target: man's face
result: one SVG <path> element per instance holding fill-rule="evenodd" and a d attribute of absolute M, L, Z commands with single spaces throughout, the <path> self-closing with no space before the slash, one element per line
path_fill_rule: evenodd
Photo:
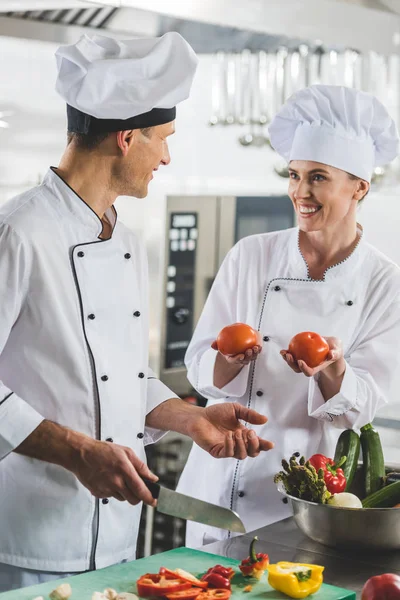
<path fill-rule="evenodd" d="M 162 165 L 166 165 L 170 163 L 170 156 L 168 146 L 168 137 L 175 132 L 175 121 L 166 124 L 152 127 L 148 131 L 135 130 L 132 143 L 126 156 L 121 159 L 115 166 L 113 175 L 116 186 L 119 191 L 119 195 L 124 195 L 133 196 L 137 198 L 143 198 L 147 196 L 149 183 L 153 178 L 153 174 Z"/>

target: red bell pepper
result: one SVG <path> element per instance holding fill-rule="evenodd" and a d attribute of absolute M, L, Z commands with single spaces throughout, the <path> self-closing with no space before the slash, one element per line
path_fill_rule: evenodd
<path fill-rule="evenodd" d="M 211 587 L 219 589 L 231 589 L 230 580 L 235 572 L 231 567 L 224 567 L 221 565 L 216 565 L 213 567 L 209 568 L 207 572 L 201 577 L 201 582 L 205 583 Z"/>
<path fill-rule="evenodd" d="M 142 597 L 164 596 L 168 593 L 173 593 L 186 590 L 192 588 L 191 583 L 184 581 L 176 575 L 170 575 L 166 573 L 162 574 L 150 574 L 148 573 L 142 576 L 136 581 L 138 595 Z"/>
<path fill-rule="evenodd" d="M 232 578 L 235 573 L 234 569 L 230 567 L 225 567 L 219 564 L 215 566 L 208 569 L 207 574 L 211 573 L 211 572 L 220 574 L 221 575 L 229 580 Z"/>
<path fill-rule="evenodd" d="M 228 600 L 231 595 L 231 590 L 225 589 L 207 589 L 199 594 L 195 600 Z"/>
<path fill-rule="evenodd" d="M 217 572 L 212 571 L 206 574 L 202 577 L 202 581 L 208 583 L 210 587 L 214 588 L 223 589 L 231 589 L 230 580 Z"/>
<path fill-rule="evenodd" d="M 254 577 L 260 579 L 264 572 L 267 568 L 269 564 L 269 558 L 268 554 L 259 553 L 255 554 L 255 543 L 258 539 L 256 535 L 252 541 L 250 545 L 249 558 L 243 559 L 239 567 L 243 575 L 247 577 Z"/>
<path fill-rule="evenodd" d="M 315 468 L 317 472 L 322 469 L 324 473 L 324 480 L 327 488 L 330 493 L 333 494 L 344 492 L 346 485 L 346 478 L 343 471 L 340 467 L 345 461 L 347 457 L 342 457 L 336 465 L 332 459 L 320 454 L 315 454 L 309 459 L 309 463 Z"/>
<path fill-rule="evenodd" d="M 197 587 L 204 589 L 208 588 L 208 584 L 206 581 L 202 581 L 190 573 L 182 569 L 178 568 L 173 571 L 162 566 L 159 571 L 160 575 L 166 574 L 170 576 L 178 577 L 185 582 L 189 582 L 192 586 Z"/>
<path fill-rule="evenodd" d="M 198 587 L 192 587 L 186 590 L 177 591 L 172 593 L 168 593 L 164 596 L 169 600 L 196 600 L 197 596 L 202 593 L 202 589 Z"/>

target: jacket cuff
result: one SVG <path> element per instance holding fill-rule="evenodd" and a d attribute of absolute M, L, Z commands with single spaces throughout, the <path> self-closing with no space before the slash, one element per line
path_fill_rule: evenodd
<path fill-rule="evenodd" d="M 246 392 L 247 388 L 250 365 L 245 365 L 235 378 L 221 389 L 213 385 L 215 360 L 218 352 L 212 348 L 208 348 L 201 356 L 198 367 L 198 377 L 195 388 L 206 398 L 218 399 L 233 398 L 241 398 Z"/>
<path fill-rule="evenodd" d="M 2 399 L 0 406 L 0 460 L 4 458 L 24 441 L 40 424 L 45 418 L 18 396 L 11 392 Z"/>
<path fill-rule="evenodd" d="M 336 417 L 344 414 L 357 407 L 357 377 L 354 371 L 346 361 L 346 368 L 340 390 L 335 396 L 325 402 L 318 384 L 319 377 L 319 373 L 314 377 L 310 378 L 308 398 L 308 415 L 319 420 L 326 420 L 331 421 Z"/>
<path fill-rule="evenodd" d="M 146 416 L 159 405 L 172 398 L 177 398 L 177 395 L 172 391 L 163 383 L 159 379 L 152 375 L 149 375 L 147 385 L 147 395 Z M 164 431 L 145 426 L 143 443 L 148 445 L 156 442 L 166 435 L 167 431 Z"/>

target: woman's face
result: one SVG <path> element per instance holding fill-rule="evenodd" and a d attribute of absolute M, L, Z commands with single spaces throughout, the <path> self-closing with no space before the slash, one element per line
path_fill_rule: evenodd
<path fill-rule="evenodd" d="M 288 192 L 296 212 L 300 229 L 304 231 L 318 231 L 345 222 L 356 221 L 357 202 L 362 199 L 369 189 L 368 182 L 358 179 L 353 179 L 344 171 L 321 163 L 302 160 L 292 160 L 289 165 L 289 174 L 290 180 Z"/>

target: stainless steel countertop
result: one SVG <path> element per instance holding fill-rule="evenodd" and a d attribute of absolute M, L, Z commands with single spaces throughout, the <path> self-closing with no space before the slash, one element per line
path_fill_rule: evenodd
<path fill-rule="evenodd" d="M 356 591 L 357 599 L 361 600 L 361 591 L 364 584 L 369 577 L 385 573 L 396 573 L 400 575 L 400 551 L 393 551 L 386 553 L 371 551 L 338 550 L 319 544 L 306 537 L 297 527 L 292 517 L 241 536 L 204 546 L 201 550 L 240 560 L 248 556 L 249 544 L 254 535 L 258 536 L 257 552 L 264 552 L 269 554 L 270 562 L 284 561 L 313 563 L 325 566 L 323 582 Z"/>

